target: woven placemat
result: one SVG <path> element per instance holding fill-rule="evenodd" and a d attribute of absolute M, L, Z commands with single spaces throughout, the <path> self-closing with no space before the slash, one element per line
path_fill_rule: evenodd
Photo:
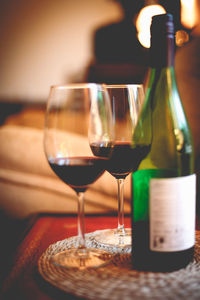
<path fill-rule="evenodd" d="M 111 262 L 106 266 L 99 268 L 79 271 L 62 268 L 50 263 L 50 257 L 55 254 L 77 244 L 77 237 L 72 237 L 58 242 L 49 246 L 40 258 L 38 262 L 38 268 L 41 275 L 44 279 L 61 290 L 79 297 L 90 299 L 120 300 L 124 299 L 145 300 L 145 299 L 152 300 L 179 300 L 200 300 L 200 232 L 196 231 L 195 253 L 193 261 L 186 267 L 177 271 L 167 273 L 139 272 L 131 268 L 131 260 L 130 247 L 122 248 L 114 248 L 105 246 L 101 249 L 107 250 L 115 254 Z M 93 247 L 100 248 L 99 244 L 95 243 L 94 236 L 97 232 L 86 234 L 86 243 L 88 247 Z"/>

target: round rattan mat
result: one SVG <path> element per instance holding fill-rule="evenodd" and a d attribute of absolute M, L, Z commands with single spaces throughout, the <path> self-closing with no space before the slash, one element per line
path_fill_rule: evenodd
<path fill-rule="evenodd" d="M 167 273 L 139 272 L 131 268 L 131 262 L 130 247 L 113 249 L 108 247 L 108 251 L 114 254 L 112 261 L 107 265 L 101 268 L 84 270 L 81 271 L 62 268 L 50 263 L 50 257 L 55 254 L 77 244 L 77 237 L 72 237 L 58 242 L 49 246 L 40 258 L 38 262 L 38 268 L 41 275 L 44 279 L 53 285 L 62 290 L 73 295 L 87 299 L 124 300 L 134 299 L 135 300 L 143 300 L 147 299 L 156 300 L 179 300 L 200 300 L 200 232 L 196 232 L 196 236 L 195 253 L 193 261 L 186 267 L 177 271 Z M 95 233 L 86 234 L 86 246 L 100 248 L 100 246 L 95 243 L 93 238 Z M 106 251 L 106 245 L 102 248 Z"/>

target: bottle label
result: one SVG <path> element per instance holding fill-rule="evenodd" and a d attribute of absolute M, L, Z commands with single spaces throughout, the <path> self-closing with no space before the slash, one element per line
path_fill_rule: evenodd
<path fill-rule="evenodd" d="M 150 210 L 150 249 L 153 251 L 166 252 L 179 251 L 191 248 L 195 242 L 195 210 L 196 188 L 196 176 L 194 174 L 188 176 L 173 178 L 156 178 L 150 180 L 149 188 L 150 198 L 149 208 Z"/>
<path fill-rule="evenodd" d="M 145 169 L 143 170 L 139 170 L 133 173 L 132 176 L 132 188 L 134 208 L 133 213 L 134 220 L 135 222 L 140 221 L 148 221 L 149 219 L 149 183 L 152 178 L 166 178 L 177 177 L 177 172 L 173 170 L 163 169 Z"/>

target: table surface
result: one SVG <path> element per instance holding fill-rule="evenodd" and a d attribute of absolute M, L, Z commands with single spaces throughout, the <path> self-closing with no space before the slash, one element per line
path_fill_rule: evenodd
<path fill-rule="evenodd" d="M 76 297 L 67 294 L 53 286 L 44 280 L 39 273 L 37 267 L 37 263 L 39 258 L 48 247 L 51 244 L 69 237 L 77 235 L 77 218 L 74 216 L 50 215 L 39 215 L 30 229 L 18 246 L 11 259 L 11 263 L 6 277 L 4 280 L 0 294 L 0 299 L 42 300 L 63 299 L 77 299 Z M 117 218 L 112 216 L 87 216 L 85 220 L 86 222 L 86 232 L 88 233 L 99 229 L 116 228 L 117 224 Z M 125 226 L 130 228 L 131 222 L 129 217 L 125 218 Z M 198 221 L 197 229 L 200 229 Z"/>
<path fill-rule="evenodd" d="M 24 300 L 22 299 L 31 300 L 31 299 L 38 300 L 65 299 L 78 299 L 71 295 L 67 295 L 63 292 L 52 286 L 43 279 L 39 273 L 37 267 L 37 263 L 39 258 L 48 247 L 51 244 L 69 237 L 77 235 L 77 218 L 74 216 L 52 215 L 39 215 L 24 238 L 18 246 L 13 256 L 8 273 L 3 283 L 0 295 L 0 299 L 17 299 Z M 116 228 L 117 224 L 117 218 L 112 216 L 87 216 L 85 219 L 86 232 L 88 233 L 99 229 Z M 128 216 L 125 220 L 125 225 L 130 228 L 131 222 Z"/>

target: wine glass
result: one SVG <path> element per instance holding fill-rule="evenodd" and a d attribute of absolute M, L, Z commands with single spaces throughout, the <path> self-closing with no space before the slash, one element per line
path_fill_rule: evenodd
<path fill-rule="evenodd" d="M 120 85 L 104 85 L 109 94 L 111 109 L 112 107 L 112 130 L 115 133 L 106 142 L 100 141 L 97 143 L 90 142 L 91 149 L 96 156 L 101 157 L 106 157 L 107 153 L 109 153 L 109 148 L 112 148 L 111 155 L 107 164 L 106 165 L 106 170 L 117 180 L 118 190 L 118 225 L 116 229 L 106 229 L 96 234 L 95 239 L 97 243 L 125 247 L 131 245 L 131 228 L 125 228 L 124 221 L 124 181 L 129 173 L 136 171 L 141 161 L 149 152 L 149 145 L 141 144 L 133 144 L 133 138 L 134 130 L 138 122 L 139 116 L 144 100 L 144 92 L 143 85 L 133 84 L 122 84 Z"/>
<path fill-rule="evenodd" d="M 52 169 L 60 179 L 73 189 L 76 193 L 78 201 L 78 246 L 56 254 L 50 259 L 53 263 L 59 266 L 70 268 L 82 269 L 101 266 L 108 262 L 110 257 L 105 251 L 97 249 L 89 249 L 86 247 L 85 234 L 84 211 L 84 193 L 89 187 L 94 182 L 102 175 L 105 170 L 106 161 L 109 156 L 107 152 L 107 158 L 95 157 L 92 152 L 88 140 L 88 131 L 92 124 L 96 126 L 97 134 L 92 137 L 105 140 L 102 135 L 109 137 L 109 131 L 113 129 L 108 123 L 113 121 L 111 111 L 108 94 L 101 85 L 90 83 L 83 83 L 81 84 L 74 84 L 62 86 L 51 86 L 46 111 L 44 138 L 44 146 L 47 159 Z"/>

